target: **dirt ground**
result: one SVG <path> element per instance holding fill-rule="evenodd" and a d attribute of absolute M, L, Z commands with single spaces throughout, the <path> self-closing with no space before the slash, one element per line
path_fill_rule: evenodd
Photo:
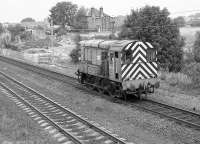
<path fill-rule="evenodd" d="M 138 144 L 183 144 L 181 143 L 195 144 L 200 141 L 200 132 L 181 125 L 175 123 L 166 119 L 150 113 L 145 112 L 129 105 L 119 104 L 109 100 L 102 97 L 96 96 L 72 87 L 68 84 L 45 78 L 37 74 L 34 74 L 28 71 L 25 71 L 19 68 L 7 65 L 4 63 L 0 62 L 1 67 L 0 69 L 22 81 L 37 90 L 71 109 L 76 112 L 91 120 L 96 122 L 117 134 L 129 140 Z"/>

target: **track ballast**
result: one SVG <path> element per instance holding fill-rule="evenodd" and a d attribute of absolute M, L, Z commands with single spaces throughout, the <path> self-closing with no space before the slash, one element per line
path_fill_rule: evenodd
<path fill-rule="evenodd" d="M 36 91 L 26 86 L 22 83 L 12 78 L 4 73 L 0 72 L 0 84 L 2 88 L 12 95 L 10 95 L 19 107 L 20 107 L 24 110 L 45 129 L 48 130 L 49 128 L 49 133 L 54 135 L 54 137 L 58 137 L 58 141 L 67 144 L 128 144 L 125 139 L 121 138 L 102 127 L 94 122 L 89 122 L 88 120 L 55 102 Z M 134 143 L 129 143 L 132 144 Z"/>
<path fill-rule="evenodd" d="M 157 102 L 150 100 L 141 100 L 143 101 L 139 101 L 132 103 L 131 102 L 131 106 L 135 106 L 146 111 L 148 111 L 159 115 L 167 118 L 175 120 L 177 122 L 185 124 L 192 127 L 196 129 L 200 129 L 200 114 L 190 111 L 182 109 L 172 106 L 158 102 Z M 80 86 L 77 82 L 75 78 L 62 73 L 45 68 L 32 64 L 28 63 L 18 60 L 13 59 L 6 57 L 0 56 L 0 60 L 4 61 L 4 62 L 18 66 L 26 69 L 52 78 L 63 82 L 69 83 L 77 88 L 79 88 L 82 89 L 82 87 L 80 88 Z"/>

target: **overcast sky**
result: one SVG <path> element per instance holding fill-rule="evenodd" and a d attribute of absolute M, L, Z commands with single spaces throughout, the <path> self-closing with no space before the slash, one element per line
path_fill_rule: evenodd
<path fill-rule="evenodd" d="M 93 0 L 71 0 L 71 2 L 77 4 L 79 7 L 82 6 L 89 8 L 92 7 L 98 8 L 102 6 L 104 8 L 104 12 L 112 16 L 123 15 L 130 14 L 131 9 L 141 8 L 142 7 L 146 5 L 154 5 L 162 7 L 160 8 L 166 7 L 172 13 L 176 13 L 177 16 L 178 15 L 185 15 L 192 14 L 188 12 L 182 13 L 177 13 L 178 12 L 195 10 L 195 12 L 200 12 L 200 0 L 97 0 L 99 1 Z M 20 22 L 23 18 L 30 17 L 34 18 L 38 21 L 40 21 L 47 17 L 52 6 L 56 5 L 56 3 L 64 0 L 0 0 L 0 22 Z"/>

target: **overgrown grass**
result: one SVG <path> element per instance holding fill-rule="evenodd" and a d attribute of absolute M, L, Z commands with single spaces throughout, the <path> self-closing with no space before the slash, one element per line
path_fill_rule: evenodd
<path fill-rule="evenodd" d="M 159 73 L 159 78 L 164 81 L 166 82 L 171 86 L 186 87 L 187 85 L 187 87 L 193 83 L 192 78 L 187 75 L 183 73 L 178 72 L 180 73 L 165 72 L 163 71 Z"/>
<path fill-rule="evenodd" d="M 182 88 L 186 88 L 199 89 L 200 87 L 200 63 L 196 63 L 195 62 L 187 64 L 186 64 L 182 70 L 182 72 L 177 73 L 173 73 L 165 72 L 163 71 L 159 72 L 159 78 L 163 81 L 167 83 L 172 86 L 177 86 Z"/>
<path fill-rule="evenodd" d="M 15 104 L 14 104 L 9 100 L 5 97 L 4 97 L 1 92 L 0 99 L 0 143 L 13 142 L 11 143 L 17 142 L 21 143 L 25 143 L 30 144 L 28 143 L 40 144 L 44 144 L 48 143 L 50 144 L 54 143 L 47 135 L 47 134 L 42 133 L 40 128 L 28 117 L 16 108 Z"/>

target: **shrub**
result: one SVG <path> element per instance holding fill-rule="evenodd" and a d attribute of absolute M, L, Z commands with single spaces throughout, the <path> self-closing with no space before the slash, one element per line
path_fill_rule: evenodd
<path fill-rule="evenodd" d="M 196 36 L 195 41 L 193 47 L 194 59 L 196 62 L 200 62 L 200 32 L 197 32 L 195 38 Z"/>
<path fill-rule="evenodd" d="M 79 61 L 79 57 L 81 56 L 80 53 L 80 48 L 76 48 L 74 49 L 70 52 L 70 56 L 73 63 L 78 63 Z"/>
<path fill-rule="evenodd" d="M 54 31 L 58 37 L 59 36 L 66 35 L 67 33 L 67 29 L 62 27 L 60 27 L 55 30 Z"/>
<path fill-rule="evenodd" d="M 9 32 L 5 32 L 1 34 L 0 37 L 0 45 L 3 47 L 7 48 L 11 41 L 11 34 Z"/>
<path fill-rule="evenodd" d="M 168 73 L 166 76 L 166 81 L 172 86 L 183 86 L 190 85 L 192 82 L 191 78 L 185 74 L 178 72 L 180 73 Z"/>
<path fill-rule="evenodd" d="M 13 44 L 9 44 L 7 47 L 7 49 L 15 50 L 16 51 L 20 51 L 20 50 L 17 46 Z"/>
<path fill-rule="evenodd" d="M 81 39 L 80 34 L 77 34 L 73 36 L 73 40 L 76 44 L 76 48 L 71 51 L 69 55 L 71 57 L 71 61 L 74 63 L 78 63 L 80 60 L 79 59 L 81 55 L 80 51 L 81 51 L 79 42 L 80 42 Z"/>
<path fill-rule="evenodd" d="M 13 26 L 12 25 L 8 26 L 7 30 L 8 28 L 8 30 L 11 34 L 11 41 L 15 41 L 16 36 L 20 35 L 21 34 L 25 31 L 25 27 L 24 27 L 19 24 Z"/>
<path fill-rule="evenodd" d="M 192 52 L 185 52 L 184 55 L 184 63 L 185 65 L 190 64 L 195 62 L 194 55 L 194 53 Z"/>
<path fill-rule="evenodd" d="M 188 75 L 190 77 L 191 77 L 193 84 L 194 87 L 200 87 L 200 63 L 192 63 L 187 65 L 186 65 L 184 69 L 184 73 Z"/>
<path fill-rule="evenodd" d="M 192 79 L 187 75 L 183 73 L 179 73 L 181 72 L 177 73 L 169 72 L 168 72 L 163 71 L 159 72 L 159 78 L 162 80 L 166 81 L 169 85 L 174 86 L 184 87 L 192 84 Z"/>

